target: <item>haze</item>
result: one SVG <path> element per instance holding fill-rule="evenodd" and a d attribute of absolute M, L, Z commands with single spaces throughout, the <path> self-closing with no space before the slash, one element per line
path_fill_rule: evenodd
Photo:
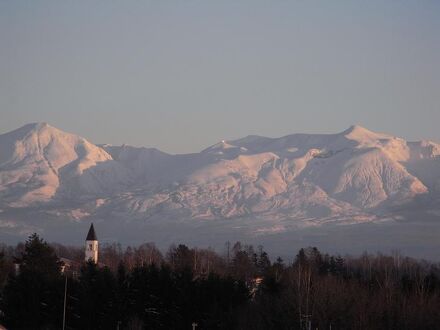
<path fill-rule="evenodd" d="M 157 147 L 168 152 L 179 153 L 197 151 L 220 140 L 240 137 L 250 134 L 278 136 L 296 132 L 320 133 L 341 131 L 354 123 L 414 140 L 426 138 L 439 141 L 438 125 L 440 117 L 440 1 L 368 1 L 360 2 L 306 1 L 195 1 L 95 2 L 77 1 L 71 2 L 45 1 L 31 2 L 5 1 L 0 3 L 0 133 L 12 130 L 26 123 L 46 121 L 64 130 L 77 133 L 96 143 L 128 144 Z"/>

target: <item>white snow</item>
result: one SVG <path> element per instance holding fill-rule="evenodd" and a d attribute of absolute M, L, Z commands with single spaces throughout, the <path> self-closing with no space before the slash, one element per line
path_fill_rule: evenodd
<path fill-rule="evenodd" d="M 177 219 L 186 218 L 210 220 L 257 216 L 261 219 L 300 222 L 302 227 L 336 222 L 349 223 L 373 221 L 377 212 L 410 202 L 417 196 L 440 193 L 440 145 L 428 141 L 410 142 L 385 134 L 373 132 L 356 125 L 338 134 L 295 134 L 277 138 L 250 136 L 234 141 L 223 140 L 199 153 L 180 155 L 170 155 L 153 148 L 138 148 L 127 146 L 95 145 L 79 136 L 61 131 L 44 123 L 28 125 L 0 136 L 0 207 L 21 208 L 43 205 L 77 220 L 115 214 L 128 221 L 166 216 Z M 254 230 L 258 234 L 282 231 L 286 227 L 277 223 Z"/>

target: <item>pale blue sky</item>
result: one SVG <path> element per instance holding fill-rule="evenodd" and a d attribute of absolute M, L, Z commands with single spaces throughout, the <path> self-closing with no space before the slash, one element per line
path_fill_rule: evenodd
<path fill-rule="evenodd" d="M 45 121 L 64 130 L 79 134 L 96 143 L 129 144 L 140 146 L 154 146 L 169 152 L 184 152 L 197 151 L 222 139 L 238 138 L 250 134 L 277 136 L 298 132 L 340 132 L 355 122 L 376 131 L 383 131 L 411 139 L 429 138 L 440 142 L 440 1 L 225 1 L 11 1 L 0 1 L 0 132 L 5 132 L 29 122 Z"/>

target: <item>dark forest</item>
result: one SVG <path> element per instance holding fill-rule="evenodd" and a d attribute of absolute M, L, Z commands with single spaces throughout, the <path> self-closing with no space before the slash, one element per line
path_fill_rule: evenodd
<path fill-rule="evenodd" d="M 100 248 L 99 264 L 83 262 L 84 253 L 82 248 L 50 244 L 34 233 L 26 242 L 13 247 L 4 245 L 0 246 L 0 322 L 8 329 L 62 329 L 64 324 L 67 329 L 298 329 L 440 329 L 440 265 L 403 256 L 396 252 L 390 255 L 333 256 L 311 247 L 292 252 L 292 262 L 286 262 L 279 258 L 271 261 L 263 247 L 255 247 L 238 242 L 234 244 L 226 243 L 224 251 L 220 253 L 209 249 L 190 248 L 184 245 L 172 245 L 164 254 L 151 243 L 123 249 L 119 244 L 107 244 Z"/>

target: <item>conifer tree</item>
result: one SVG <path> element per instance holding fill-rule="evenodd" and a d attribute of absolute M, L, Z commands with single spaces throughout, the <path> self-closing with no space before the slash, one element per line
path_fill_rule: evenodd
<path fill-rule="evenodd" d="M 25 249 L 21 256 L 16 260 L 19 265 L 19 273 L 11 275 L 5 288 L 2 303 L 1 309 L 4 313 L 5 322 L 7 326 L 11 328 L 38 329 L 43 328 L 48 329 L 52 329 L 60 328 L 62 320 L 63 292 L 62 278 L 60 272 L 61 264 L 53 249 L 42 239 L 36 234 L 32 234 L 25 243 Z"/>

